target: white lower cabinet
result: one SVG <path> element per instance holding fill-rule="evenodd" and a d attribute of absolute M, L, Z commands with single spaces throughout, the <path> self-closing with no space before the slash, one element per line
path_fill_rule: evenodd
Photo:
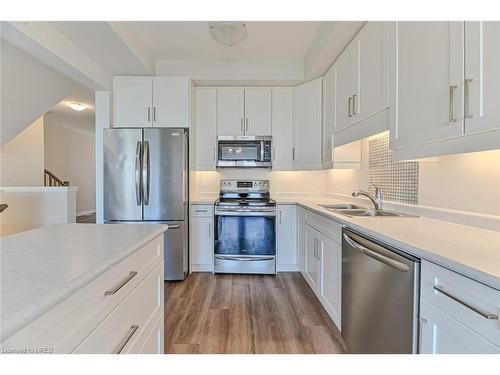
<path fill-rule="evenodd" d="M 500 327 L 498 321 L 500 310 L 500 292 L 496 290 L 456 273 L 426 261 L 422 259 L 420 313 L 420 353 L 427 354 L 434 353 L 439 354 L 486 353 L 500 353 Z"/>
<path fill-rule="evenodd" d="M 342 273 L 341 269 L 342 255 L 342 249 L 341 245 L 333 241 L 320 233 L 318 238 L 319 248 L 320 270 L 320 274 L 319 297 L 324 307 L 335 324 L 340 330 L 341 324 L 341 289 Z"/>
<path fill-rule="evenodd" d="M 298 271 L 297 262 L 296 221 L 297 217 L 295 205 L 277 205 L 277 222 L 276 226 L 277 248 L 277 272 L 290 271 Z"/>
<path fill-rule="evenodd" d="M 213 234 L 214 226 L 213 205 L 191 205 L 190 230 L 190 268 L 191 272 L 213 272 L 213 247 L 214 243 Z"/>
<path fill-rule="evenodd" d="M 341 290 L 342 272 L 341 268 L 342 260 L 342 253 L 340 241 L 342 228 L 340 224 L 316 214 L 306 210 L 305 215 L 304 223 L 299 226 L 299 239 L 303 238 L 304 248 L 304 257 L 305 261 L 302 273 L 307 282 L 325 309 L 332 320 L 339 330 L 341 329 Z"/>
<path fill-rule="evenodd" d="M 436 307 L 424 300 L 421 300 L 420 311 L 420 354 L 487 354 L 500 353 L 500 348 L 495 345 L 478 334 L 468 327 L 449 316 Z"/>

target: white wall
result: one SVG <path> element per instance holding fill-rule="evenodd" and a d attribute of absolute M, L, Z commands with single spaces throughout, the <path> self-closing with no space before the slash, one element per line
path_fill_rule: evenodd
<path fill-rule="evenodd" d="M 1 171 L 0 186 L 43 186 L 44 168 L 44 128 L 43 117 L 41 117 L 2 147 L 0 149 Z"/>
<path fill-rule="evenodd" d="M 16 135 L 63 99 L 69 96 L 77 89 L 78 85 L 33 57 L 10 44 L 4 40 L 0 38 L 1 58 L 1 88 L 2 92 L 1 99 L 1 123 L 0 144 L 4 145 Z"/>
<path fill-rule="evenodd" d="M 219 180 L 224 179 L 266 179 L 270 180 L 271 193 L 278 194 L 304 193 L 321 194 L 325 194 L 327 185 L 328 171 L 271 171 L 255 169 L 245 170 L 229 169 L 214 171 L 197 171 L 191 173 L 191 192 L 192 196 L 197 196 L 208 193 L 217 194 L 219 191 Z"/>
<path fill-rule="evenodd" d="M 481 214 L 500 215 L 500 150 L 487 151 L 455 155 L 441 156 L 438 161 L 419 161 L 419 185 L 418 198 L 419 206 L 429 206 L 439 208 L 464 211 Z M 368 141 L 364 138 L 362 149 L 362 168 L 358 170 L 330 170 L 327 182 L 329 192 L 345 194 L 349 194 L 358 189 L 368 189 Z"/>
<path fill-rule="evenodd" d="M 91 133 L 73 130 L 54 123 L 45 122 L 45 167 L 61 179 L 70 181 L 70 185 L 79 187 L 76 197 L 76 209 L 77 213 L 91 211 L 95 211 L 95 136 Z"/>

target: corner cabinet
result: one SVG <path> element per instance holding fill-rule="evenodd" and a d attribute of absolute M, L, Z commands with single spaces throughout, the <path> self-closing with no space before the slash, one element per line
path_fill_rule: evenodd
<path fill-rule="evenodd" d="M 322 169 L 321 156 L 322 126 L 322 79 L 318 79 L 299 85 L 294 88 L 293 105 L 293 135 L 292 162 L 294 170 L 307 170 Z"/>
<path fill-rule="evenodd" d="M 195 144 L 194 150 L 195 156 L 195 170 L 216 170 L 217 154 L 216 144 L 217 134 L 217 88 L 195 88 L 195 106 L 194 135 L 191 132 L 191 139 L 194 136 Z"/>
<path fill-rule="evenodd" d="M 218 93 L 218 136 L 239 136 L 243 135 L 252 136 L 264 136 L 271 135 L 271 88 L 219 88 Z"/>
<path fill-rule="evenodd" d="M 497 104 L 500 93 L 500 22 L 397 22 L 391 45 L 395 52 L 393 64 L 397 66 L 397 77 L 393 85 L 397 110 L 391 118 L 391 144 L 397 159 L 411 159 L 500 148 L 500 109 Z"/>
<path fill-rule="evenodd" d="M 191 114 L 191 90 L 192 86 L 190 78 L 170 77 L 113 77 L 113 116 L 112 123 L 113 127 L 181 127 L 186 128 L 190 126 Z"/>

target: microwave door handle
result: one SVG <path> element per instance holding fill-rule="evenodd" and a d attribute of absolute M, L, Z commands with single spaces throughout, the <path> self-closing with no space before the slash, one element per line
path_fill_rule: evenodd
<path fill-rule="evenodd" d="M 264 162 L 264 141 L 260 141 L 260 161 L 263 162 Z"/>

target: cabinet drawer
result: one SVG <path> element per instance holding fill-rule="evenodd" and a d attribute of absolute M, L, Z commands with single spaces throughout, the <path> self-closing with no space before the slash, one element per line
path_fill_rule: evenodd
<path fill-rule="evenodd" d="M 213 205 L 206 205 L 192 204 L 190 207 L 190 216 L 193 217 L 213 217 L 214 213 L 214 209 Z"/>
<path fill-rule="evenodd" d="M 5 346 L 15 347 L 21 344 L 25 346 L 45 346 L 53 348 L 55 353 L 69 353 L 114 309 L 122 302 L 125 298 L 159 263 L 163 264 L 163 234 L 154 239 L 75 293 L 7 340 Z M 106 292 L 110 292 L 116 289 L 115 293 L 106 295 Z M 138 272 L 132 278 L 131 272 Z"/>
<path fill-rule="evenodd" d="M 305 218 L 305 222 L 337 243 L 342 245 L 342 225 L 333 220 L 320 215 L 306 209 Z"/>
<path fill-rule="evenodd" d="M 494 289 L 472 280 L 461 275 L 426 261 L 422 261 L 421 288 L 421 295 L 423 299 L 431 303 L 447 314 L 468 327 L 495 344 L 500 347 L 500 291 Z"/>
<path fill-rule="evenodd" d="M 163 263 L 161 263 L 135 288 L 129 296 L 99 324 L 95 330 L 91 332 L 75 350 L 74 353 L 132 353 L 136 352 L 133 348 L 141 348 L 143 343 L 139 342 L 142 336 L 144 340 L 148 339 L 143 334 L 152 319 L 157 318 L 157 314 L 162 308 L 163 268 Z"/>

